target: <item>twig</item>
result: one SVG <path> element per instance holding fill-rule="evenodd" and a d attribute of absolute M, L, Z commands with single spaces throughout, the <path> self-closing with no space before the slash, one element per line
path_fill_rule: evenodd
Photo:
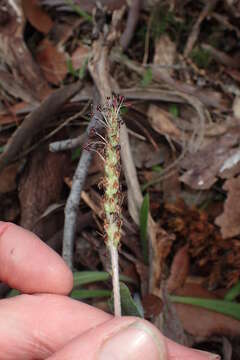
<path fill-rule="evenodd" d="M 64 260 L 71 269 L 73 269 L 73 256 L 74 240 L 76 228 L 76 224 L 78 208 L 80 200 L 81 192 L 83 188 L 91 161 L 93 155 L 91 151 L 83 150 L 82 154 L 73 177 L 72 186 L 69 196 L 66 203 L 65 212 L 63 243 L 62 255 Z M 89 124 L 87 130 L 87 134 L 92 127 L 99 126 L 98 120 L 101 115 L 96 110 Z M 95 109 L 98 102 L 98 96 L 96 93 L 93 100 Z"/>
<path fill-rule="evenodd" d="M 188 38 L 187 43 L 184 50 L 184 56 L 187 57 L 192 50 L 192 49 L 194 45 L 197 40 L 200 30 L 201 23 L 203 22 L 203 21 L 209 14 L 214 8 L 216 5 L 218 0 L 209 0 L 204 7 L 197 20 L 193 27 L 193 28 Z"/>
<path fill-rule="evenodd" d="M 55 152 L 72 149 L 77 147 L 83 144 L 84 143 L 85 135 L 86 134 L 81 134 L 80 136 L 76 137 L 76 138 L 59 141 L 54 142 L 49 145 L 49 149 L 51 152 Z"/>
<path fill-rule="evenodd" d="M 225 65 L 228 67 L 237 68 L 237 70 L 240 66 L 239 59 L 228 55 L 225 53 L 215 48 L 208 44 L 202 44 L 201 46 L 203 49 L 208 51 L 215 60 L 221 64 Z"/>
<path fill-rule="evenodd" d="M 180 93 L 184 93 L 193 96 L 197 97 L 204 105 L 209 106 L 216 107 L 222 110 L 226 110 L 224 106 L 220 103 L 219 99 L 213 98 L 215 97 L 210 97 L 201 91 L 195 86 L 183 83 L 177 80 L 175 80 L 166 73 L 158 70 L 155 66 L 151 66 L 153 77 L 153 81 L 163 84 L 164 83 L 171 89 L 176 90 Z M 112 58 L 119 63 L 123 64 L 130 69 L 141 75 L 144 75 L 145 70 L 142 66 L 122 55 L 116 52 L 112 54 Z"/>
<path fill-rule="evenodd" d="M 120 44 L 124 52 L 125 51 L 126 51 L 133 37 L 134 33 L 139 17 L 141 5 L 141 0 L 132 0 L 131 2 L 131 6 L 128 12 L 127 22 L 126 27 L 122 35 L 120 40 Z"/>
<path fill-rule="evenodd" d="M 153 19 L 154 11 L 152 11 L 148 20 L 147 26 L 147 30 L 145 38 L 144 55 L 142 63 L 143 67 L 144 66 L 147 64 L 148 60 L 149 53 L 150 37 L 150 33 Z"/>

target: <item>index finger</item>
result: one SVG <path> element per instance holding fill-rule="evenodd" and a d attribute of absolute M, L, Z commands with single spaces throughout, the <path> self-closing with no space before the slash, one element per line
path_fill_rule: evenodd
<path fill-rule="evenodd" d="M 72 273 L 63 260 L 56 252 L 49 247 L 35 235 L 29 231 L 22 228 L 14 224 L 0 221 L 0 279 L 11 287 L 26 293 L 44 293 L 67 294 L 71 291 L 73 284 L 73 278 Z"/>

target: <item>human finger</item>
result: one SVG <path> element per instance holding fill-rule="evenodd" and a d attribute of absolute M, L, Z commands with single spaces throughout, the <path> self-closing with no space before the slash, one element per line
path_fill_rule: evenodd
<path fill-rule="evenodd" d="M 22 295 L 8 299 L 0 300 L 0 360 L 21 360 L 44 359 L 59 350 L 75 337 L 83 333 L 112 318 L 112 316 L 100 310 L 65 296 L 48 294 L 39 294 L 37 295 Z"/>
<path fill-rule="evenodd" d="M 12 223 L 0 222 L 0 279 L 11 287 L 27 293 L 32 293 L 41 292 L 46 293 L 48 292 L 62 294 L 67 294 L 71 291 L 73 284 L 73 277 L 71 272 L 61 257 L 35 235 L 29 231 L 22 228 Z"/>

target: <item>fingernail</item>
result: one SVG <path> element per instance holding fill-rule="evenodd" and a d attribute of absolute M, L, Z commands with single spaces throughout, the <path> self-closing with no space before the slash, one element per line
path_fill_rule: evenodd
<path fill-rule="evenodd" d="M 101 360 L 112 360 L 116 359 L 127 360 L 139 360 L 143 359 L 156 360 L 166 360 L 167 358 L 166 349 L 163 338 L 157 334 L 157 332 L 152 330 L 152 326 L 144 322 L 138 321 L 123 329 L 122 329 L 104 342 L 100 350 L 100 353 L 98 359 Z"/>
<path fill-rule="evenodd" d="M 210 360 L 220 360 L 221 358 L 218 354 L 212 353 L 207 352 L 202 350 L 194 349 L 194 351 L 195 351 L 202 354 L 203 355 L 207 356 L 205 357 L 208 358 Z"/>

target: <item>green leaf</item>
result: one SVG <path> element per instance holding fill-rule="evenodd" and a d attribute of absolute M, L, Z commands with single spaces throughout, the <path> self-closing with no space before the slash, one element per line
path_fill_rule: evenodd
<path fill-rule="evenodd" d="M 111 292 L 110 290 L 98 289 L 79 289 L 77 290 L 73 290 L 70 295 L 70 297 L 76 299 L 80 300 L 94 298 L 105 297 L 109 297 L 111 296 Z"/>
<path fill-rule="evenodd" d="M 91 16 L 86 12 L 80 8 L 81 7 L 77 5 L 71 0 L 65 0 L 66 4 L 70 5 L 73 11 L 77 13 L 80 17 L 82 17 L 86 20 L 91 23 L 93 22 L 92 16 Z"/>
<path fill-rule="evenodd" d="M 16 289 L 11 289 L 6 296 L 6 298 L 14 297 L 20 295 L 20 291 Z"/>
<path fill-rule="evenodd" d="M 83 285 L 97 282 L 102 281 L 106 281 L 110 279 L 111 279 L 111 275 L 107 272 L 99 271 L 82 271 L 80 272 L 76 272 L 73 274 L 74 280 L 74 287 L 78 287 Z M 132 279 L 126 276 L 122 275 L 120 275 L 120 279 L 123 281 L 129 282 L 131 283 L 135 283 Z"/>
<path fill-rule="evenodd" d="M 70 59 L 69 57 L 66 62 L 67 66 L 68 74 L 69 72 L 72 76 L 77 77 L 77 73 L 73 66 L 72 61 L 71 57 Z"/>
<path fill-rule="evenodd" d="M 236 299 L 240 294 L 240 281 L 230 289 L 227 293 L 224 298 L 224 300 L 228 301 L 232 301 Z"/>
<path fill-rule="evenodd" d="M 73 161 L 79 158 L 81 154 L 82 149 L 79 147 L 80 148 L 76 148 L 73 152 L 71 158 L 72 162 Z"/>
<path fill-rule="evenodd" d="M 177 117 L 179 116 L 179 109 L 177 105 L 175 104 L 171 104 L 169 107 L 169 111 L 175 119 Z"/>
<path fill-rule="evenodd" d="M 128 288 L 125 284 L 121 282 L 120 285 L 120 289 L 121 303 L 122 311 L 123 315 L 130 316 L 135 316 L 142 317 L 141 312 L 138 308 L 138 307 L 135 301 L 134 301 Z"/>
<path fill-rule="evenodd" d="M 206 68 L 209 66 L 212 59 L 211 55 L 210 55 L 209 51 L 206 50 L 200 47 L 195 47 L 192 51 L 190 55 L 192 60 L 194 61 L 199 68 Z"/>
<path fill-rule="evenodd" d="M 133 316 L 142 317 L 142 315 L 141 311 L 135 301 L 134 301 L 128 288 L 124 283 L 120 282 L 120 289 L 121 305 L 122 315 L 127 316 Z M 111 298 L 108 303 L 108 304 L 110 308 L 111 312 L 113 312 L 113 292 Z"/>
<path fill-rule="evenodd" d="M 155 172 L 161 173 L 163 171 L 163 167 L 160 165 L 156 165 L 152 166 L 151 170 Z"/>
<path fill-rule="evenodd" d="M 184 297 L 172 295 L 170 297 L 171 301 L 178 303 L 187 304 L 197 306 L 213 311 L 232 317 L 238 320 L 240 320 L 240 304 L 235 302 L 228 301 L 222 300 L 208 299 L 189 297 Z"/>
<path fill-rule="evenodd" d="M 79 76 L 80 79 L 83 80 L 86 74 L 87 70 L 88 60 L 88 56 L 84 61 L 83 65 L 82 66 L 79 70 L 78 72 Z"/>
<path fill-rule="evenodd" d="M 147 193 L 144 197 L 141 207 L 140 212 L 140 237 L 143 255 L 144 260 L 145 264 L 148 264 L 148 248 L 147 229 L 148 223 L 149 205 L 150 201 L 149 198 L 149 194 Z"/>
<path fill-rule="evenodd" d="M 4 151 L 4 146 L 1 146 L 0 149 L 0 153 L 3 153 Z"/>
<path fill-rule="evenodd" d="M 143 87 L 147 87 L 152 81 L 153 76 L 152 71 L 152 70 L 153 69 L 149 68 L 144 72 L 143 77 L 141 83 Z"/>

